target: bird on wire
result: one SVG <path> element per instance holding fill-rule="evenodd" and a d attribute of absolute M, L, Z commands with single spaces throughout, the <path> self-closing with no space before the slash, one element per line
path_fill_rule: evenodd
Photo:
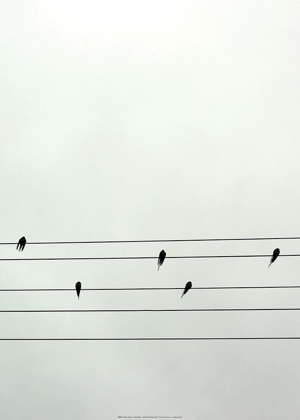
<path fill-rule="evenodd" d="M 16 248 L 17 250 L 22 251 L 24 250 L 26 243 L 26 238 L 23 236 L 24 237 L 20 238 Z"/>
<path fill-rule="evenodd" d="M 192 288 L 192 282 L 190 281 L 188 282 L 187 282 L 181 297 L 182 298 L 184 294 L 186 294 L 188 291 L 189 290 Z"/>
<path fill-rule="evenodd" d="M 163 263 L 166 257 L 166 253 L 163 249 L 159 254 L 157 265 L 158 265 L 158 271 L 160 267 Z"/>
<path fill-rule="evenodd" d="M 81 282 L 77 282 L 75 286 L 76 290 L 76 292 L 79 300 L 79 297 L 81 289 Z"/>
<path fill-rule="evenodd" d="M 275 260 L 276 260 L 280 253 L 280 249 L 278 248 L 276 248 L 273 252 L 273 254 L 271 258 L 270 263 L 268 267 L 268 269 Z"/>

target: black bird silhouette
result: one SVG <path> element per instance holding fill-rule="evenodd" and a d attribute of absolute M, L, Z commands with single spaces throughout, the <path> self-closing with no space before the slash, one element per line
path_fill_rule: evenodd
<path fill-rule="evenodd" d="M 278 248 L 276 248 L 273 252 L 273 254 L 271 258 L 270 263 L 268 267 L 268 269 L 275 260 L 276 260 L 280 253 L 280 249 Z"/>
<path fill-rule="evenodd" d="M 157 265 L 158 265 L 158 271 L 160 267 L 163 263 L 166 257 L 166 253 L 163 249 L 159 254 Z"/>
<path fill-rule="evenodd" d="M 76 292 L 79 300 L 79 297 L 81 289 L 81 282 L 77 282 L 75 286 L 76 288 Z"/>
<path fill-rule="evenodd" d="M 181 297 L 182 298 L 184 294 L 186 294 L 188 291 L 189 290 L 192 288 L 192 282 L 188 281 L 190 282 L 187 282 Z"/>
<path fill-rule="evenodd" d="M 23 236 L 24 237 L 20 238 L 16 248 L 18 250 L 19 248 L 19 251 L 23 251 L 25 247 L 26 243 L 26 238 Z"/>

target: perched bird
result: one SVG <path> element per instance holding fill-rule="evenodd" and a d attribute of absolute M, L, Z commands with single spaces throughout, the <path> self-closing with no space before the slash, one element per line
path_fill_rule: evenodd
<path fill-rule="evenodd" d="M 158 265 L 158 271 L 160 267 L 163 263 L 166 257 L 166 253 L 163 249 L 159 254 L 157 265 Z"/>
<path fill-rule="evenodd" d="M 26 238 L 23 236 L 24 237 L 20 238 L 16 248 L 18 250 L 19 248 L 19 251 L 23 251 L 25 247 L 26 243 Z"/>
<path fill-rule="evenodd" d="M 280 253 L 280 249 L 278 248 L 276 248 L 273 252 L 273 254 L 271 258 L 270 263 L 268 267 L 269 268 L 272 263 L 276 260 Z"/>
<path fill-rule="evenodd" d="M 79 297 L 81 289 L 81 282 L 77 282 L 75 286 L 76 290 L 76 292 L 79 300 Z"/>
<path fill-rule="evenodd" d="M 182 298 L 184 294 L 186 294 L 188 291 L 189 290 L 192 288 L 192 282 L 188 281 L 190 282 L 187 282 L 181 297 Z"/>

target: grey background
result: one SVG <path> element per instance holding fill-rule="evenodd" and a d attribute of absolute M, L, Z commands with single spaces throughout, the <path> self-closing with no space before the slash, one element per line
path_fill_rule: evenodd
<path fill-rule="evenodd" d="M 299 5 L 298 1 L 182 0 L 122 1 L 14 0 L 0 3 L 0 124 L 1 242 L 13 242 L 25 235 L 28 241 L 267 236 L 299 236 L 299 62 Z M 299 419 L 299 342 L 234 342 L 1 342 L 0 414 L 2 419 L 114 419 L 118 416 L 181 416 L 185 419 Z M 71 288 L 80 280 L 83 288 L 106 287 L 183 287 L 190 279 L 195 287 L 226 285 L 278 285 L 299 284 L 298 258 L 279 258 L 268 271 L 269 259 L 167 260 L 158 273 L 155 261 L 1 262 L 1 288 Z M 0 337 L 147 337 L 300 335 L 299 313 L 250 313 L 68 314 L 1 314 Z M 300 306 L 298 290 L 224 291 L 191 291 L 181 300 L 181 291 L 117 292 L 82 292 L 79 302 L 75 293 L 0 293 L 1 309 L 168 308 Z M 272 242 L 65 246 L 27 246 L 21 255 L 12 246 L 0 248 L 1 258 L 25 257 L 157 255 L 162 248 L 170 255 L 255 253 L 270 254 L 278 246 L 283 254 L 300 252 L 299 242 Z"/>

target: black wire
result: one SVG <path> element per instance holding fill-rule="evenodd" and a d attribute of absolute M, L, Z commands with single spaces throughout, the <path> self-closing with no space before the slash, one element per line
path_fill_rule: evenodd
<path fill-rule="evenodd" d="M 262 311 L 300 311 L 300 308 L 295 307 L 293 308 L 207 308 L 185 309 L 55 309 L 21 310 L 0 310 L 0 313 L 124 313 L 157 312 L 235 312 Z"/>
<path fill-rule="evenodd" d="M 125 338 L 121 337 L 117 338 L 57 338 L 0 338 L 0 341 L 225 341 L 242 340 L 246 341 L 257 340 L 300 340 L 300 336 L 275 336 L 271 337 L 141 337 Z"/>
<path fill-rule="evenodd" d="M 255 237 L 233 238 L 209 238 L 187 239 L 154 239 L 132 240 L 111 240 L 89 241 L 55 241 L 33 242 L 27 242 L 28 245 L 49 245 L 72 244 L 105 244 L 128 243 L 150 243 L 173 242 L 204 242 L 237 241 L 251 241 L 274 240 L 299 240 L 300 237 L 296 236 L 289 237 Z M 0 245 L 16 245 L 16 242 L 2 242 Z"/>
<path fill-rule="evenodd" d="M 300 288 L 300 285 L 292 285 L 282 286 L 223 286 L 217 287 L 193 287 L 192 290 L 232 290 L 236 289 L 239 290 L 246 289 L 244 290 L 253 289 L 295 289 Z M 163 290 L 161 291 L 170 290 L 183 290 L 183 287 L 174 287 L 164 288 L 146 287 L 144 288 L 93 288 L 81 289 L 81 292 L 92 291 L 150 291 Z M 75 288 L 48 288 L 43 289 L 0 289 L 0 293 L 3 292 L 61 292 L 69 291 L 74 292 Z"/>
<path fill-rule="evenodd" d="M 138 260 L 153 259 L 157 260 L 158 256 L 130 256 L 128 257 L 56 257 L 34 258 L 0 258 L 0 261 L 60 261 L 83 260 Z M 205 255 L 183 256 L 170 256 L 166 258 L 171 259 L 203 259 L 226 258 L 270 258 L 271 255 L 267 254 L 257 254 L 251 255 Z M 300 254 L 286 254 L 284 255 L 280 255 L 280 257 L 299 257 Z"/>

